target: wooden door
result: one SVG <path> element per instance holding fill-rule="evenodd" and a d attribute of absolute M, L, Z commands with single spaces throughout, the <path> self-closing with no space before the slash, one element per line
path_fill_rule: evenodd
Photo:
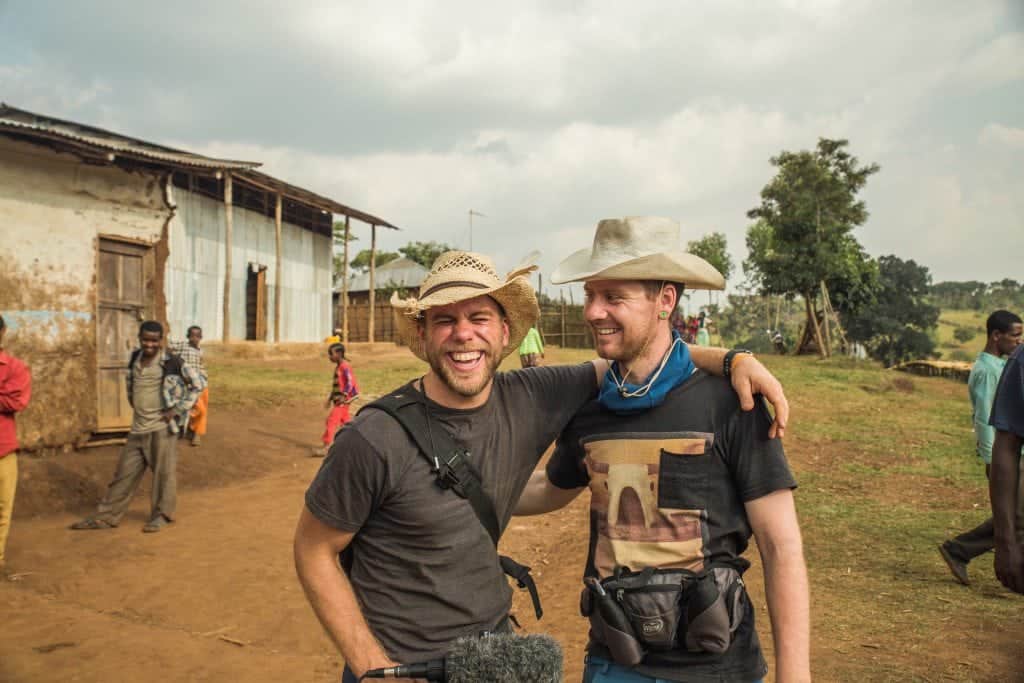
<path fill-rule="evenodd" d="M 131 428 L 132 410 L 127 400 L 125 385 L 125 374 L 131 351 L 137 346 L 138 329 L 145 306 L 144 258 L 148 248 L 101 238 L 99 249 L 98 282 L 97 364 L 98 368 L 97 409 L 98 420 L 97 431 L 119 431 Z"/>
<path fill-rule="evenodd" d="M 248 270 L 246 293 L 246 340 L 266 341 L 267 333 L 267 299 L 266 266 L 257 266 L 253 263 Z"/>

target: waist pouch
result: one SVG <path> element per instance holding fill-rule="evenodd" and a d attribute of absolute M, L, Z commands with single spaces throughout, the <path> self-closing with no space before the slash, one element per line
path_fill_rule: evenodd
<path fill-rule="evenodd" d="M 617 663 L 627 666 L 639 664 L 648 651 L 666 651 L 680 649 L 692 652 L 724 653 L 730 646 L 733 634 L 742 620 L 744 585 L 739 572 L 731 567 L 718 566 L 697 573 L 681 569 L 647 569 L 635 573 L 626 568 L 618 568 L 614 575 L 600 582 L 590 577 L 581 596 L 581 613 L 590 619 L 593 636 L 596 641 L 606 646 Z"/>

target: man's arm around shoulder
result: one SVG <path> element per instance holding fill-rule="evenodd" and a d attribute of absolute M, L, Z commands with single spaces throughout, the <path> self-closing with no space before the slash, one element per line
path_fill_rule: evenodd
<path fill-rule="evenodd" d="M 528 516 L 548 513 L 564 507 L 574 500 L 586 487 L 566 489 L 559 487 L 552 483 L 545 469 L 538 469 L 533 472 L 513 512 L 517 516 Z"/>
<path fill-rule="evenodd" d="M 296 571 L 305 593 L 319 620 L 337 647 L 349 668 L 359 677 L 368 669 L 395 666 L 395 662 L 390 659 L 369 628 L 347 576 L 338 563 L 338 554 L 350 545 L 355 533 L 336 529 L 323 523 L 304 506 L 294 536 L 293 549 Z"/>
<path fill-rule="evenodd" d="M 762 559 L 765 579 L 766 594 L 775 648 L 776 662 L 776 681 L 787 683 L 798 683 L 811 680 L 809 660 L 809 588 L 800 532 L 792 491 L 784 489 L 747 502 L 746 509 Z"/>

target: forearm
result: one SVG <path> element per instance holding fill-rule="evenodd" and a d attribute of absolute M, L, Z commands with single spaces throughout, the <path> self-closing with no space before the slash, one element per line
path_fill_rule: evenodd
<path fill-rule="evenodd" d="M 1008 432 L 998 431 L 994 442 L 989 482 L 990 494 L 996 545 L 1004 547 L 1016 542 L 1016 517 L 1020 460 L 1021 438 Z"/>
<path fill-rule="evenodd" d="M 775 680 L 781 683 L 810 681 L 809 648 L 809 596 L 808 581 L 800 537 L 780 545 L 767 544 L 761 551 L 765 575 L 766 594 L 775 648 L 776 670 Z"/>
<path fill-rule="evenodd" d="M 689 352 L 694 365 L 703 371 L 716 376 L 723 376 L 723 363 L 727 350 L 723 348 L 694 345 L 688 345 Z"/>
<path fill-rule="evenodd" d="M 362 613 L 349 580 L 337 562 L 337 555 L 331 550 L 320 547 L 305 547 L 297 540 L 294 551 L 296 570 L 305 593 L 318 619 L 338 649 L 348 666 L 359 677 L 368 669 L 388 666 L 393 663 L 370 629 Z"/>
<path fill-rule="evenodd" d="M 562 508 L 573 500 L 584 488 L 562 489 L 552 483 L 544 470 L 536 470 L 531 476 L 513 512 L 517 516 L 525 516 L 543 514 Z"/>

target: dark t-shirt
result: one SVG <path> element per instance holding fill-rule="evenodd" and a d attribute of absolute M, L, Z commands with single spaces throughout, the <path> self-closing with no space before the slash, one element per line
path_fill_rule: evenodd
<path fill-rule="evenodd" d="M 413 663 L 442 656 L 456 638 L 494 628 L 508 614 L 512 592 L 498 562 L 492 542 L 467 500 L 437 486 L 429 465 L 402 427 L 382 410 L 364 410 L 337 435 L 329 455 L 306 493 L 306 504 L 311 513 L 330 527 L 357 533 L 352 542 L 354 560 L 349 576 L 369 625 L 389 655 L 400 663 Z M 428 400 L 435 428 L 444 428 L 469 451 L 504 529 L 537 461 L 578 409 L 595 394 L 596 384 L 591 363 L 575 366 L 550 366 L 496 374 L 488 403 L 474 410 L 451 410 Z"/>
<path fill-rule="evenodd" d="M 1007 361 L 1001 376 L 996 392 L 990 416 L 990 424 L 999 430 L 1009 432 L 1024 438 L 1024 345 L 1019 345 Z"/>
<path fill-rule="evenodd" d="M 546 469 L 551 482 L 562 488 L 591 487 L 590 549 L 585 574 L 605 578 L 619 565 L 638 571 L 648 567 L 683 568 L 698 572 L 712 564 L 732 566 L 742 573 L 749 565 L 742 557 L 752 532 L 743 504 L 772 492 L 796 487 L 779 440 L 767 438 L 771 419 L 762 400 L 754 411 L 743 412 L 727 380 L 697 372 L 653 410 L 627 416 L 613 415 L 592 401 L 571 421 Z M 744 618 L 729 649 L 721 655 L 680 650 L 648 654 L 636 670 L 644 675 L 675 681 L 701 682 L 758 680 L 767 672 L 755 629 L 753 609 L 746 599 Z M 610 656 L 601 645 L 591 639 L 589 650 L 600 656 Z"/>

